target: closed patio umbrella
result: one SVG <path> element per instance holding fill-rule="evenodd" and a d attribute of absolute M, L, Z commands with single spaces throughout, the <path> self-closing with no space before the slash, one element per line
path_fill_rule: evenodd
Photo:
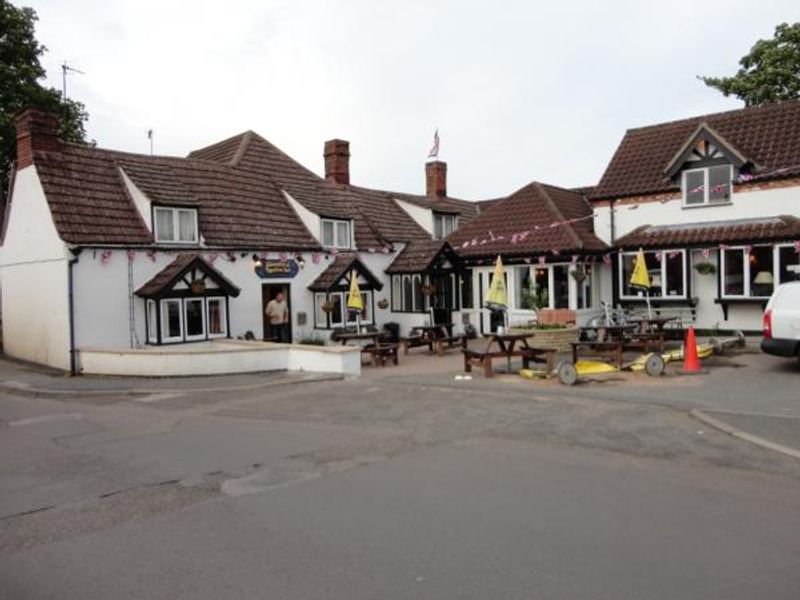
<path fill-rule="evenodd" d="M 643 250 L 640 248 L 635 258 L 633 272 L 629 283 L 633 287 L 639 288 L 644 290 L 645 294 L 648 312 L 648 318 L 652 318 L 651 308 L 650 304 L 649 293 L 651 286 L 651 282 Z"/>
<path fill-rule="evenodd" d="M 360 317 L 364 307 L 357 279 L 357 273 L 354 269 L 351 273 L 350 286 L 346 304 L 346 309 L 356 311 L 356 316 L 357 328 L 360 334 Z"/>

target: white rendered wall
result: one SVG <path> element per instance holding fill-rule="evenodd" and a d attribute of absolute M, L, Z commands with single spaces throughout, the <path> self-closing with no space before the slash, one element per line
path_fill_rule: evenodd
<path fill-rule="evenodd" d="M 800 218 L 800 186 L 759 188 L 753 186 L 733 194 L 731 205 L 684 208 L 681 196 L 663 202 L 655 201 L 638 203 L 638 208 L 630 209 L 637 203 L 625 204 L 617 203 L 615 211 L 615 234 L 617 239 L 643 225 L 667 225 L 760 218 L 788 215 Z M 701 328 L 760 330 L 763 311 L 760 304 L 729 305 L 726 321 L 722 307 L 714 302 L 717 296 L 717 274 L 707 275 L 698 274 L 692 266 L 702 258 L 699 252 L 692 252 L 687 265 L 687 274 L 691 279 L 691 296 L 698 299 L 696 310 L 696 325 Z M 606 203 L 596 205 L 595 231 L 600 238 L 609 243 L 611 233 L 609 208 Z M 612 302 L 611 266 L 601 267 L 603 282 L 602 299 Z M 719 270 L 716 252 L 712 251 L 708 259 Z"/>
<path fill-rule="evenodd" d="M 2 291 L 3 347 L 6 355 L 66 370 L 70 367 L 69 346 L 69 325 L 67 267 L 67 250 L 57 233 L 35 167 L 30 166 L 17 172 L 9 212 L 5 239 L 0 251 L 0 287 Z"/>
<path fill-rule="evenodd" d="M 283 189 L 283 194 L 291 206 L 306 228 L 318 243 L 321 243 L 321 223 L 319 215 L 309 210 L 294 198 L 287 192 Z"/>
<path fill-rule="evenodd" d="M 418 224 L 430 234 L 433 235 L 434 227 L 434 223 L 433 210 L 425 208 L 395 198 L 394 201 Z"/>

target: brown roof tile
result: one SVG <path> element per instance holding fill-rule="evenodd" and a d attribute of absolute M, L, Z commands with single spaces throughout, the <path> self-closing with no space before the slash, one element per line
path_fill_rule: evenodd
<path fill-rule="evenodd" d="M 590 195 L 592 199 L 610 198 L 672 191 L 680 189 L 678 183 L 670 180 L 664 172 L 678 152 L 702 123 L 706 123 L 754 166 L 750 171 L 758 179 L 773 179 L 800 175 L 800 99 L 702 116 L 640 128 L 628 130 L 616 151 L 599 183 Z"/>
<path fill-rule="evenodd" d="M 328 291 L 335 287 L 342 278 L 350 271 L 354 269 L 371 284 L 372 288 L 380 290 L 383 286 L 379 279 L 359 260 L 356 253 L 339 253 L 331 263 L 307 288 L 313 291 Z"/>
<path fill-rule="evenodd" d="M 408 244 L 398 255 L 385 271 L 388 273 L 419 273 L 429 270 L 432 266 L 435 259 L 442 253 L 448 254 L 452 260 L 456 259 L 454 252 L 449 244 L 443 240 L 427 240 L 425 241 L 414 241 Z"/>
<path fill-rule="evenodd" d="M 465 257 L 484 257 L 498 254 L 511 255 L 524 255 L 555 250 L 559 252 L 578 251 L 588 252 L 603 251 L 608 246 L 593 234 L 592 209 L 585 197 L 573 191 L 535 182 L 520 189 L 506 199 L 492 203 L 475 219 L 449 236 L 448 241 L 459 255 Z M 513 242 L 513 235 L 522 231 L 530 231 L 523 238 Z M 583 219 L 570 224 L 550 225 L 574 219 Z"/>
<path fill-rule="evenodd" d="M 226 294 L 235 297 L 239 295 L 240 290 L 229 280 L 197 253 L 182 253 L 135 292 L 139 297 L 150 297 L 157 296 L 163 292 L 168 291 L 177 281 L 181 277 L 191 269 L 196 268 L 202 271 L 215 281 Z"/>
<path fill-rule="evenodd" d="M 644 225 L 619 238 L 614 245 L 625 249 L 686 246 L 694 246 L 756 242 L 759 241 L 792 240 L 800 238 L 800 219 L 792 216 L 775 217 L 694 223 L 690 224 L 653 226 Z"/>

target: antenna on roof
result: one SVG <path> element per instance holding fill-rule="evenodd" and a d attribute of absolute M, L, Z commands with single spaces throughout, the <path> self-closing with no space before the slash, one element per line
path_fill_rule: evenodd
<path fill-rule="evenodd" d="M 152 157 L 153 153 L 153 129 L 148 129 L 147 133 L 147 137 L 150 143 L 150 154 Z"/>
<path fill-rule="evenodd" d="M 68 64 L 65 60 L 61 66 L 62 72 L 62 91 L 64 102 L 67 98 L 67 88 L 66 84 L 68 71 L 80 74 L 86 74 L 79 70 L 68 65 Z"/>

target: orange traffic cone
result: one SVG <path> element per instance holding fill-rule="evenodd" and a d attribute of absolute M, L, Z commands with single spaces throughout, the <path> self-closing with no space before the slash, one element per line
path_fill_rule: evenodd
<path fill-rule="evenodd" d="M 702 371 L 698 355 L 694 329 L 693 326 L 690 326 L 686 338 L 684 349 L 684 361 L 682 371 L 685 374 L 694 374 L 699 373 Z"/>

